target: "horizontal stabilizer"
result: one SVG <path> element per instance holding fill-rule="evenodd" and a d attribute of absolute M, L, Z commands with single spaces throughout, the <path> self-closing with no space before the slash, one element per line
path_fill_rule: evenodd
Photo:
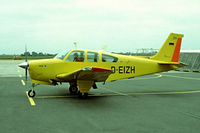
<path fill-rule="evenodd" d="M 160 62 L 157 64 L 162 65 L 175 65 L 179 67 L 183 67 L 188 65 L 180 62 L 175 63 L 177 62 Z"/>

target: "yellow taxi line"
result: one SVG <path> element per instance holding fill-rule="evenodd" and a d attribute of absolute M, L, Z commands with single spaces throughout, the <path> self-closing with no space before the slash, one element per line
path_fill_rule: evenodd
<path fill-rule="evenodd" d="M 137 78 L 131 80 L 136 80 L 149 79 L 161 78 L 163 76 L 160 74 L 153 74 L 157 76 L 155 77 L 148 77 L 144 78 L 146 77 L 142 78 Z"/>
<path fill-rule="evenodd" d="M 119 92 L 112 90 L 104 88 L 104 90 L 114 93 L 119 94 L 117 95 L 122 95 L 127 96 L 129 94 Z"/>
<path fill-rule="evenodd" d="M 198 91 L 176 91 L 172 92 L 174 91 L 168 92 L 148 92 L 144 93 L 146 92 L 142 93 L 138 92 L 130 93 L 121 93 L 123 94 L 119 93 L 115 93 L 103 94 L 95 94 L 97 95 L 93 94 L 91 95 L 90 93 L 89 97 L 107 96 L 120 96 L 135 95 L 165 95 L 169 94 L 167 95 L 172 94 L 189 94 L 200 93 L 200 90 L 196 90 Z M 56 98 L 73 98 L 78 96 L 38 96 L 35 98 L 41 99 Z"/>
<path fill-rule="evenodd" d="M 22 85 L 25 86 L 25 84 L 24 80 L 21 80 Z"/>
<path fill-rule="evenodd" d="M 126 93 L 129 95 L 160 95 L 173 94 L 185 94 L 196 93 L 200 93 L 200 89 L 199 91 L 182 91 L 172 92 L 174 91 L 170 92 L 153 92 L 139 93 Z"/>
<path fill-rule="evenodd" d="M 36 105 L 33 99 L 34 98 L 29 97 L 28 95 L 28 91 L 26 91 L 26 94 L 31 105 L 31 106 L 35 106 Z"/>
<path fill-rule="evenodd" d="M 34 98 L 39 99 L 53 98 L 73 98 L 78 96 L 37 96 Z"/>
<path fill-rule="evenodd" d="M 177 78 L 187 79 L 196 80 L 200 80 L 200 78 L 196 78 L 188 77 L 184 77 L 171 75 L 162 75 L 164 76 Z"/>

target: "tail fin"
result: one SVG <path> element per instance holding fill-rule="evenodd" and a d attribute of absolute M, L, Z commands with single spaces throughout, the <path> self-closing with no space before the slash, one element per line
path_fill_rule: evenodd
<path fill-rule="evenodd" d="M 184 35 L 182 34 L 170 33 L 170 34 L 165 42 L 159 51 L 155 56 L 151 57 L 151 59 L 162 61 L 169 62 L 179 62 L 179 58 L 181 46 L 182 39 Z"/>

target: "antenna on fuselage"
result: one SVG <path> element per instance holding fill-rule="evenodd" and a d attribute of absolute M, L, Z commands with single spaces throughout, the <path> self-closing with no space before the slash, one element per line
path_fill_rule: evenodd
<path fill-rule="evenodd" d="M 77 49 L 77 46 L 78 42 L 76 42 L 72 43 L 74 44 L 75 49 Z"/>
<path fill-rule="evenodd" d="M 106 51 L 107 47 L 106 43 L 105 45 L 102 46 L 100 51 Z"/>

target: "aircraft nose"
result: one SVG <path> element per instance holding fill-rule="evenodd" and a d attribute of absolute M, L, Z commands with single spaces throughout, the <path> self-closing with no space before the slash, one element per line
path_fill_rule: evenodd
<path fill-rule="evenodd" d="M 18 66 L 25 69 L 28 68 L 29 65 L 28 62 L 24 62 L 18 65 Z"/>

